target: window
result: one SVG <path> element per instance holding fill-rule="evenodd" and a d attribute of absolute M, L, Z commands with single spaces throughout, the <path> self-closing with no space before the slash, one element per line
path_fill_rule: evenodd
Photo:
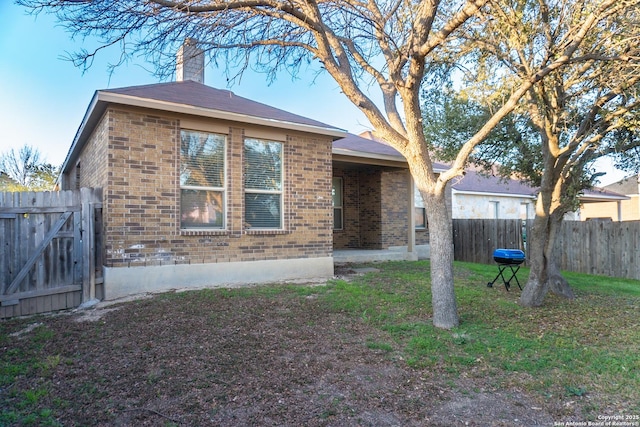
<path fill-rule="evenodd" d="M 343 230 L 343 191 L 342 178 L 338 177 L 332 177 L 332 194 L 333 216 L 333 230 Z"/>
<path fill-rule="evenodd" d="M 283 144 L 279 142 L 250 139 L 245 139 L 244 146 L 244 176 L 245 198 L 245 223 L 248 228 L 257 229 L 281 229 L 283 222 L 282 216 L 283 196 L 283 180 L 282 176 L 283 150 Z"/>
<path fill-rule="evenodd" d="M 414 185 L 414 198 L 415 220 L 415 229 L 426 229 L 427 227 L 426 209 L 425 208 L 423 199 L 418 188 Z"/>
<path fill-rule="evenodd" d="M 522 202 L 520 206 L 520 219 L 525 220 L 529 219 L 530 204 L 526 202 Z"/>
<path fill-rule="evenodd" d="M 181 130 L 180 160 L 181 216 L 181 229 L 212 229 L 225 227 L 225 165 L 226 137 L 222 135 L 186 130 Z"/>
<path fill-rule="evenodd" d="M 493 215 L 493 219 L 499 219 L 500 206 L 500 202 L 498 201 L 490 201 L 490 206 L 491 212 L 490 210 L 490 215 Z"/>

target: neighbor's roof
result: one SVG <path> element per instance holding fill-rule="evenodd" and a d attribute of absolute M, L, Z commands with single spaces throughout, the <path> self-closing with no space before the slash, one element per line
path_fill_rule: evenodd
<path fill-rule="evenodd" d="M 623 200 L 627 200 L 631 199 L 627 196 L 610 190 L 606 188 L 594 187 L 595 188 L 584 190 L 583 192 L 579 197 L 583 203 L 594 202 L 603 202 Z"/>
<path fill-rule="evenodd" d="M 640 175 L 633 175 L 614 183 L 604 187 L 605 189 L 617 192 L 622 194 L 631 195 L 639 194 L 640 190 L 639 186 Z"/>
<path fill-rule="evenodd" d="M 464 176 L 453 180 L 451 188 L 460 193 L 484 195 L 497 195 L 528 198 L 535 199 L 539 191 L 539 187 L 532 187 L 524 181 L 509 179 L 505 179 L 498 176 L 489 175 L 468 169 Z M 579 197 L 581 202 L 585 203 L 590 202 L 601 202 L 623 200 L 630 199 L 626 196 L 603 188 L 595 188 L 584 190 Z"/>
<path fill-rule="evenodd" d="M 345 131 L 333 126 L 235 95 L 232 91 L 216 89 L 190 80 L 186 81 L 154 84 L 96 91 L 91 101 L 65 160 L 63 170 L 75 160 L 83 146 L 106 109 L 108 105 L 115 104 L 147 108 L 174 113 L 180 113 L 218 119 L 313 133 L 339 138 L 347 135 Z"/>
<path fill-rule="evenodd" d="M 484 174 L 468 169 L 462 177 L 454 178 L 452 182 L 452 187 L 455 191 L 463 193 L 486 194 L 497 194 L 524 197 L 535 198 L 538 192 L 537 188 L 529 186 L 526 182 L 512 179 L 506 179 L 496 176 Z"/>

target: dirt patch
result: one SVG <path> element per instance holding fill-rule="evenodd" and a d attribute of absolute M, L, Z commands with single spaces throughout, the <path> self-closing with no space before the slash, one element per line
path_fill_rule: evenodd
<path fill-rule="evenodd" d="M 272 295 L 244 297 L 232 293 L 184 292 L 79 312 L 66 316 L 41 317 L 37 321 L 52 334 L 33 357 L 43 361 L 54 356 L 59 362 L 45 371 L 20 376 L 15 383 L 0 390 L 0 408 L 15 407 L 17 396 L 10 390 L 47 389 L 49 393 L 37 404 L 52 410 L 61 425 L 130 426 L 182 425 L 187 426 L 475 426 L 551 425 L 553 417 L 522 390 L 496 390 L 487 379 L 455 377 L 427 369 L 412 369 L 395 351 L 378 349 L 369 344 L 391 340 L 384 333 L 347 314 L 328 310 L 321 299 L 313 295 L 300 296 L 293 292 Z M 10 321 L 6 326 L 24 333 L 4 341 L 0 350 L 19 349 L 29 343 L 21 337 L 36 332 L 24 330 L 28 321 Z M 23 353 L 30 354 L 33 350 L 25 347 Z"/>

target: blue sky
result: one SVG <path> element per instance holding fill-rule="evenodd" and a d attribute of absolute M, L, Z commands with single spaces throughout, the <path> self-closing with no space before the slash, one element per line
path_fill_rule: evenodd
<path fill-rule="evenodd" d="M 0 153 L 27 144 L 37 147 L 51 164 L 62 164 L 95 90 L 147 84 L 159 82 L 152 74 L 152 64 L 141 62 L 125 64 L 110 75 L 107 68 L 119 52 L 115 49 L 101 53 L 88 71 L 84 72 L 62 57 L 67 53 L 96 45 L 94 40 L 71 39 L 68 33 L 49 15 L 41 14 L 37 17 L 26 14 L 25 9 L 16 5 L 10 0 L 0 0 Z M 289 75 L 284 75 L 271 85 L 267 84 L 266 75 L 247 73 L 239 84 L 228 87 L 221 71 L 210 67 L 205 72 L 205 84 L 219 88 L 228 88 L 238 95 L 329 124 L 353 133 L 369 130 L 370 126 L 364 115 L 341 94 L 337 84 L 326 75 L 293 81 Z M 605 164 L 601 167 L 610 172 L 600 180 L 604 185 L 625 177 Z"/>
<path fill-rule="evenodd" d="M 51 164 L 62 164 L 95 90 L 155 83 L 159 81 L 152 74 L 152 64 L 142 62 L 126 64 L 110 75 L 107 68 L 119 53 L 116 48 L 102 53 L 88 71 L 84 72 L 62 57 L 67 53 L 96 45 L 93 40 L 71 40 L 69 34 L 49 15 L 41 14 L 36 17 L 26 14 L 26 10 L 16 5 L 10 0 L 0 0 L 0 143 L 0 153 L 27 144 L 37 147 Z M 354 133 L 359 133 L 371 128 L 364 115 L 341 94 L 337 84 L 327 76 L 293 81 L 289 75 L 284 75 L 272 84 L 268 86 L 266 75 L 247 73 L 239 84 L 228 87 L 221 71 L 210 67 L 205 72 L 205 84 L 218 88 L 229 89 L 241 96 L 317 120 Z"/>

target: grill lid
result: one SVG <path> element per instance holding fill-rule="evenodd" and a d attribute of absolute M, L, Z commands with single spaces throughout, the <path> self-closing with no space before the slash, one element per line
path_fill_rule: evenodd
<path fill-rule="evenodd" d="M 525 256 L 524 252 L 518 249 L 496 249 L 493 253 L 493 257 L 496 262 L 502 264 L 520 264 L 525 260 Z"/>

